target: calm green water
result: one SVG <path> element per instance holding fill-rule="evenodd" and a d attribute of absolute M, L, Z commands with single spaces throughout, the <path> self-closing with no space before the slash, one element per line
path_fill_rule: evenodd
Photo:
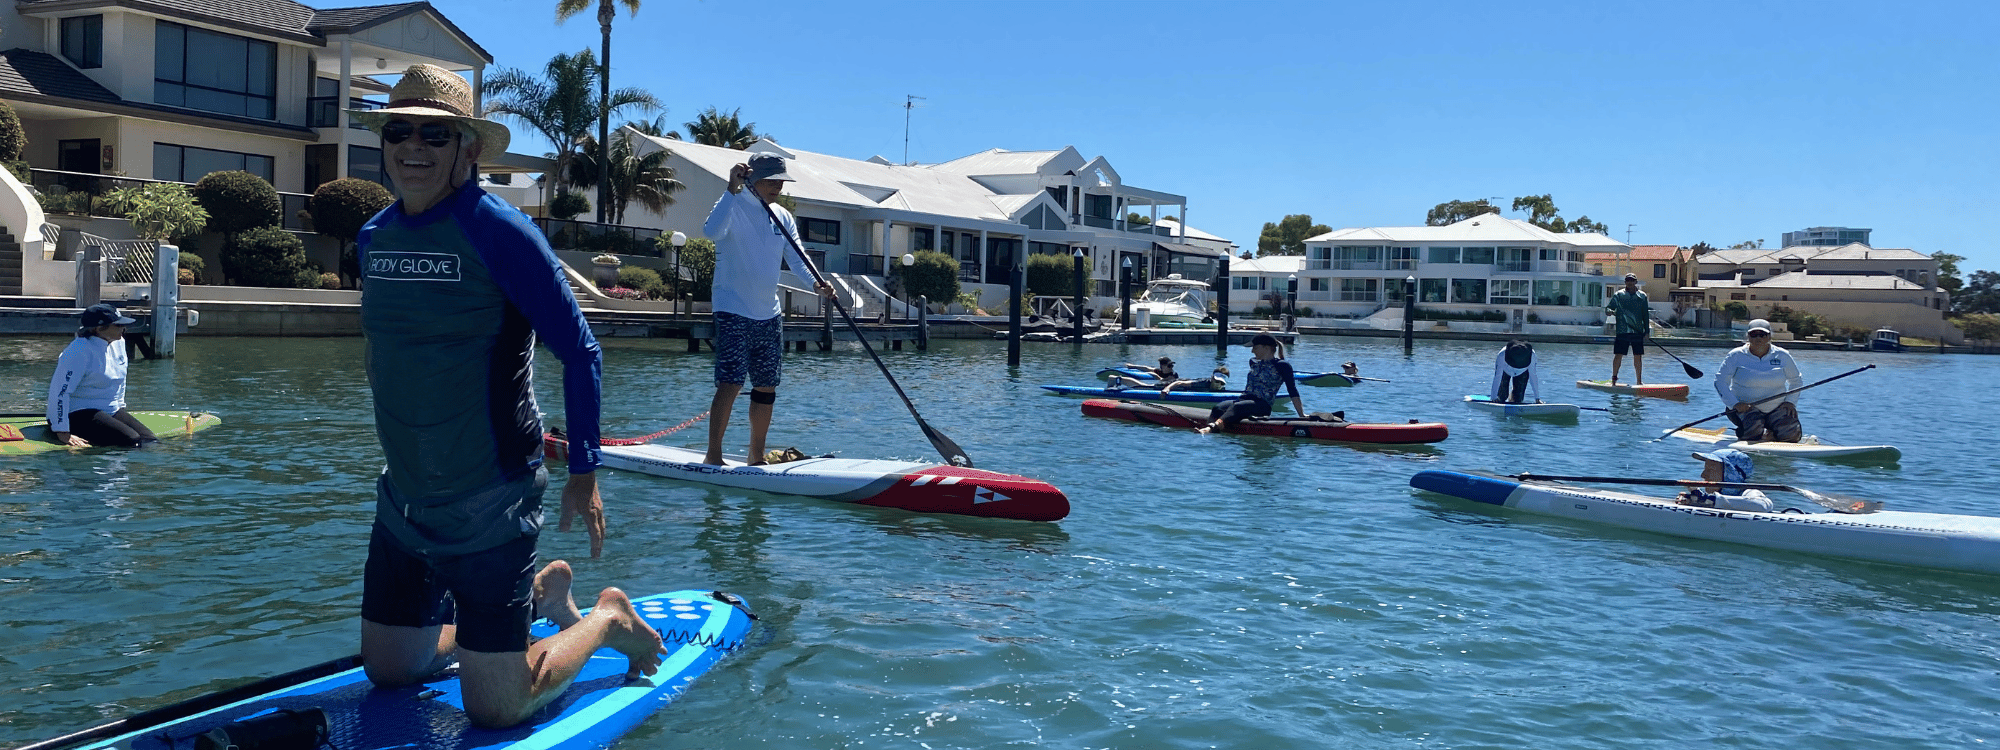
<path fill-rule="evenodd" d="M 543 554 L 575 562 L 581 588 L 615 584 L 635 593 L 712 586 L 746 595 L 764 617 L 759 644 L 724 663 L 622 743 L 623 748 L 1699 747 L 1897 748 L 1977 746 L 1998 739 L 2000 580 L 1662 537 L 1524 515 L 1410 491 L 1409 475 L 1430 468 L 1692 477 L 1688 442 L 1640 442 L 1719 408 L 1705 380 L 1690 403 L 1612 397 L 1568 384 L 1609 374 L 1604 348 L 1544 346 L 1546 398 L 1612 408 L 1569 426 L 1492 418 L 1456 401 L 1487 386 L 1495 346 L 1428 342 L 1409 360 L 1394 341 L 1309 339 L 1292 357 L 1305 370 L 1353 359 L 1389 383 L 1306 391 L 1307 406 L 1365 420 L 1444 419 L 1453 437 L 1431 450 L 1374 450 L 1217 436 L 1080 417 L 1077 401 L 1041 394 L 1037 383 L 1084 383 L 1098 366 L 1170 354 L 1196 372 L 1213 348 L 1027 345 L 1023 367 L 1009 371 L 1000 342 L 943 342 L 930 353 L 884 353 L 928 418 L 986 468 L 1037 475 L 1066 489 L 1076 510 L 1056 525 L 925 516 L 761 494 L 716 491 L 615 471 L 602 480 L 612 528 L 605 558 L 589 562 L 582 534 L 547 534 Z M 9 457 L 0 466 L 0 618 L 12 647 L 0 652 L 0 745 L 15 745 L 356 650 L 360 574 L 378 458 L 358 339 L 184 339 L 179 360 L 133 364 L 132 403 L 218 411 L 222 426 L 151 452 Z M 1905 459 L 1887 467 L 1763 459 L 1760 478 L 1873 497 L 1910 510 L 1996 515 L 2000 467 L 1990 447 L 2000 358 L 1800 351 L 1809 380 L 1875 361 L 1883 367 L 1812 391 L 1801 406 L 1808 430 L 1840 442 L 1899 443 Z M 791 354 L 773 442 L 858 457 L 936 458 L 863 355 Z M 709 359 L 667 342 L 608 340 L 606 433 L 632 436 L 673 425 L 706 408 Z M 60 339 L 0 340 L 0 411 L 38 411 Z M 542 405 L 559 412 L 558 369 L 544 356 Z M 1652 381 L 1682 380 L 1672 362 L 1653 355 Z M 1722 350 L 1694 350 L 1692 362 L 1711 371 Z"/>

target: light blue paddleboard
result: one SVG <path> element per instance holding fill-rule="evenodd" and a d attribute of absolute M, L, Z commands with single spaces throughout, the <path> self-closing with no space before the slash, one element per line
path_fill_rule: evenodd
<path fill-rule="evenodd" d="M 1463 400 L 1474 407 L 1503 414 L 1509 416 L 1538 417 L 1560 419 L 1575 419 L 1580 412 L 1580 407 L 1573 404 L 1526 403 L 1519 404 L 1498 402 L 1485 395 L 1466 395 Z"/>
<path fill-rule="evenodd" d="M 652 713 L 681 695 L 698 676 L 729 652 L 741 647 L 752 626 L 750 613 L 707 592 L 681 591 L 633 600 L 638 611 L 662 637 L 668 652 L 657 675 L 627 681 L 628 658 L 608 648 L 596 652 L 566 692 L 519 726 L 499 731 L 472 727 L 464 714 L 459 680 L 452 668 L 421 684 L 395 689 L 375 689 L 357 667 L 166 723 L 153 725 L 83 746 L 83 750 L 118 748 L 133 750 L 193 750 L 194 737 L 229 722 L 286 709 L 320 708 L 327 715 L 330 745 L 338 750 L 590 750 L 607 746 Z M 531 631 L 538 638 L 558 632 L 548 620 L 539 620 Z"/>

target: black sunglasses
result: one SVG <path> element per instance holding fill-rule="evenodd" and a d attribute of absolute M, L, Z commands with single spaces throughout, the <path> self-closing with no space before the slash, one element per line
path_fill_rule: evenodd
<path fill-rule="evenodd" d="M 381 130 L 381 136 L 384 142 L 390 144 L 398 144 L 408 139 L 412 134 L 416 134 L 426 143 L 434 147 L 442 147 L 452 142 L 458 135 L 456 129 L 446 123 L 434 122 L 426 123 L 420 127 L 406 120 L 393 120 L 384 124 Z"/>

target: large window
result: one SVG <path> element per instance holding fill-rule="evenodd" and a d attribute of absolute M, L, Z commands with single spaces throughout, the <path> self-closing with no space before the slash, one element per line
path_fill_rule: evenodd
<path fill-rule="evenodd" d="M 155 143 L 153 179 L 191 183 L 212 172 L 225 171 L 245 171 L 258 176 L 269 182 L 274 182 L 274 161 L 272 157 L 259 155 L 161 143 Z M 378 150 L 376 163 L 379 170 L 380 159 Z"/>
<path fill-rule="evenodd" d="M 1534 305 L 1570 306 L 1574 297 L 1574 281 L 1553 281 L 1539 280 L 1534 282 Z"/>
<path fill-rule="evenodd" d="M 1426 278 L 1419 281 L 1419 301 L 1426 303 L 1443 303 L 1447 300 L 1449 280 L 1438 278 Z"/>
<path fill-rule="evenodd" d="M 1487 279 L 1451 279 L 1451 302 L 1459 304 L 1485 304 L 1487 300 Z"/>
<path fill-rule="evenodd" d="M 1532 270 L 1532 248 L 1504 247 L 1498 249 L 1497 259 L 1495 264 L 1498 270 L 1506 272 L 1526 272 Z"/>
<path fill-rule="evenodd" d="M 1396 304 L 1401 304 L 1404 299 L 1404 288 L 1406 283 L 1405 279 L 1384 279 L 1382 283 L 1382 288 L 1385 294 L 1385 301 Z"/>
<path fill-rule="evenodd" d="M 1343 278 L 1341 282 L 1341 288 L 1340 299 L 1344 301 L 1375 301 L 1377 297 L 1377 279 L 1363 279 Z"/>
<path fill-rule="evenodd" d="M 1462 262 L 1469 264 L 1490 265 L 1494 263 L 1495 257 L 1495 248 L 1489 247 L 1468 247 L 1463 249 Z"/>
<path fill-rule="evenodd" d="M 837 245 L 841 243 L 841 231 L 840 222 L 831 220 L 801 217 L 800 220 L 802 239 L 806 242 Z"/>
<path fill-rule="evenodd" d="M 386 173 L 382 149 L 374 147 L 349 145 L 349 163 L 347 176 L 379 183 L 393 190 L 393 185 Z"/>
<path fill-rule="evenodd" d="M 1526 279 L 1495 279 L 1490 282 L 1490 304 L 1507 304 L 1524 305 L 1529 303 L 1530 286 L 1531 282 Z"/>
<path fill-rule="evenodd" d="M 60 24 L 61 42 L 60 46 L 61 54 L 79 68 L 98 68 L 102 66 L 103 15 L 90 15 L 62 18 Z"/>
<path fill-rule="evenodd" d="M 1389 247 L 1388 252 L 1388 264 L 1386 268 L 1390 270 L 1407 270 L 1415 268 L 1418 255 L 1418 248 L 1410 247 Z"/>
<path fill-rule="evenodd" d="M 1428 262 L 1433 264 L 1444 263 L 1459 263 L 1461 259 L 1461 249 L 1457 247 L 1430 247 L 1428 251 Z"/>
<path fill-rule="evenodd" d="M 1305 268 L 1312 270 L 1321 270 L 1333 268 L 1331 262 L 1333 248 L 1326 246 L 1308 246 L 1306 250 L 1307 256 L 1307 264 Z"/>
<path fill-rule="evenodd" d="M 1664 279 L 1667 275 L 1667 264 L 1654 264 L 1653 269 L 1653 278 L 1658 279 Z"/>
<path fill-rule="evenodd" d="M 933 241 L 935 232 L 929 228 L 912 228 L 912 244 L 913 250 L 935 250 Z"/>
<path fill-rule="evenodd" d="M 163 21 L 156 22 L 155 102 L 161 104 L 268 120 L 275 119 L 276 44 Z"/>

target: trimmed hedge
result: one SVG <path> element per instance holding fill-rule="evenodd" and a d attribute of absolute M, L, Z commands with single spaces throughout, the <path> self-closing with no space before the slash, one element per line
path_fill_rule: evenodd
<path fill-rule="evenodd" d="M 282 207 L 278 191 L 262 178 L 244 171 L 211 172 L 199 180 L 194 187 L 195 198 L 209 214 L 208 231 L 226 234 L 233 234 L 257 228 L 281 225 Z"/>
<path fill-rule="evenodd" d="M 311 268 L 305 255 L 303 240 L 278 227 L 265 225 L 232 236 L 224 245 L 221 255 L 222 262 L 233 283 L 243 286 L 286 288 L 319 288 L 321 281 L 319 273 Z"/>

